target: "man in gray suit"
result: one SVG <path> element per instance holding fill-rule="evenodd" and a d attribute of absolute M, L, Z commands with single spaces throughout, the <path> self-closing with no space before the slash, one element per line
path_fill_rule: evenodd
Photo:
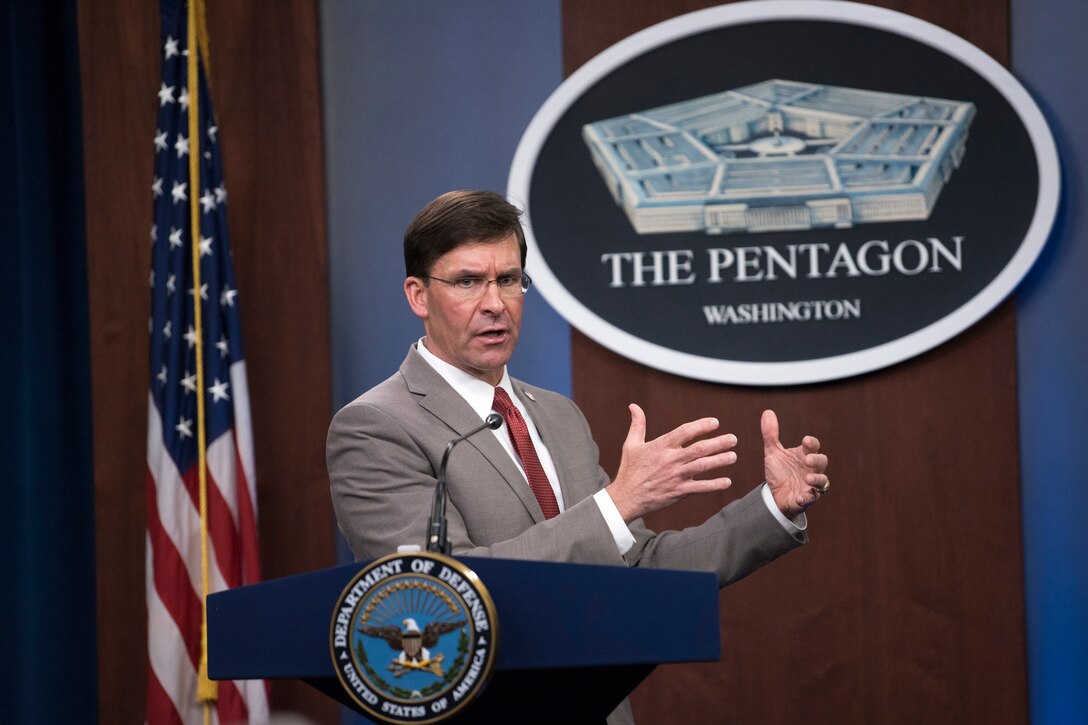
<path fill-rule="evenodd" d="M 327 460 L 337 521 L 357 559 L 374 558 L 425 540 L 438 468 L 448 441 L 477 427 L 494 410 L 505 418 L 502 428 L 473 436 L 453 451 L 447 471 L 449 534 L 454 554 L 713 571 L 723 587 L 807 540 L 805 510 L 828 490 L 827 459 L 811 435 L 789 450 L 780 444 L 775 413 L 765 410 L 762 420 L 766 482 L 694 528 L 654 533 L 640 519 L 691 494 L 722 490 L 732 485 L 728 477 L 694 478 L 735 462 L 733 434 L 712 435 L 720 424 L 712 417 L 689 422 L 654 440 L 645 441 L 646 421 L 640 406 L 630 405 L 631 424 L 614 479 L 598 465 L 598 451 L 583 415 L 570 399 L 511 378 L 505 368 L 518 339 L 524 294 L 532 281 L 524 272 L 526 247 L 517 209 L 492 192 L 456 191 L 439 196 L 418 214 L 405 232 L 406 296 L 413 313 L 422 320 L 425 336 L 410 349 L 398 372 L 339 411 L 332 421 L 327 442 Z M 609 717 L 611 723 L 630 722 L 626 705 Z"/>
<path fill-rule="evenodd" d="M 727 434 L 699 440 L 719 428 L 713 417 L 689 422 L 654 440 L 645 441 L 646 418 L 638 405 L 630 405 L 631 425 L 614 479 L 598 466 L 598 451 L 583 416 L 571 400 L 511 378 L 505 368 L 518 339 L 524 294 L 531 282 L 524 272 L 526 247 L 517 209 L 493 192 L 457 191 L 441 195 L 418 214 L 405 233 L 405 293 L 411 309 L 423 322 L 425 337 L 410 349 L 400 371 L 338 412 L 329 430 L 327 459 L 338 522 L 358 560 L 376 557 L 425 540 L 437 469 L 447 442 L 479 425 L 497 407 L 496 388 L 501 389 L 530 440 L 519 448 L 511 425 L 472 437 L 453 452 L 448 469 L 450 536 L 454 554 L 716 571 L 722 586 L 806 541 L 804 512 L 829 486 L 818 441 L 808 435 L 797 448 L 785 449 L 778 440 L 778 421 L 771 410 L 763 414 L 766 483 L 696 527 L 678 532 L 651 532 L 640 518 L 691 494 L 722 490 L 731 485 L 729 478 L 693 478 L 735 462 L 735 436 Z"/>

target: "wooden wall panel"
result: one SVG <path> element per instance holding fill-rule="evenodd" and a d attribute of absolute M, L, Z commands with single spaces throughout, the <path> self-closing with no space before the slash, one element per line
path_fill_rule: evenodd
<path fill-rule="evenodd" d="M 220 127 L 229 204 L 229 226 L 235 261 L 254 428 L 262 561 L 264 578 L 274 578 L 334 564 L 333 521 L 323 454 L 330 409 L 326 228 L 318 43 L 317 3 L 313 0 L 268 3 L 245 1 L 208 4 L 212 95 Z M 146 675 L 144 581 L 144 484 L 146 452 L 148 271 L 153 137 L 161 59 L 157 3 L 140 0 L 83 0 L 79 3 L 84 125 L 95 451 L 97 596 L 98 603 L 100 722 L 142 723 Z M 277 682 L 272 689 L 272 709 L 300 711 L 327 723 L 338 720 L 333 703 L 301 683 Z"/>
<path fill-rule="evenodd" d="M 149 376 L 148 339 L 150 247 L 152 155 L 155 124 L 154 94 L 159 85 L 158 14 L 155 4 L 133 0 L 119 0 L 107 3 L 80 2 L 78 6 L 82 96 L 94 449 L 96 578 L 98 649 L 99 721 L 133 723 L 143 721 L 147 658 L 144 580 L 146 429 Z"/>
<path fill-rule="evenodd" d="M 925 355 L 875 373 L 836 382 L 784 388 L 739 387 L 698 382 L 653 370 L 614 354 L 575 331 L 572 346 L 574 396 L 592 424 L 607 469 L 615 471 L 628 423 L 627 402 L 642 403 L 654 436 L 695 417 L 714 415 L 740 437 L 739 463 L 730 469 L 735 491 L 687 500 L 648 519 L 654 528 L 677 528 L 697 523 L 763 479 L 759 413 L 769 406 L 779 413 L 784 441 L 796 442 L 805 433 L 818 435 L 831 455 L 834 490 L 810 514 L 811 544 L 721 592 L 723 660 L 719 663 L 658 668 L 633 695 L 636 717 L 643 723 L 732 722 L 746 723 L 815 722 L 1027 722 L 1027 704 L 1019 492 L 1014 309 L 1009 301 L 972 329 Z M 657 21 L 714 4 L 663 0 L 642 2 L 565 0 L 563 8 L 565 69 L 568 74 L 612 43 Z M 912 0 L 880 4 L 929 20 L 963 36 L 1003 62 L 1008 61 L 1008 8 L 1005 0 Z"/>

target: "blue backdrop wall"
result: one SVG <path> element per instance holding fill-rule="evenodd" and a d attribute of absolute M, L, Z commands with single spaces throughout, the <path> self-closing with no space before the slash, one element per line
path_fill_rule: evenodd
<path fill-rule="evenodd" d="M 402 289 L 404 270 L 401 242 L 408 222 L 424 204 L 445 191 L 460 188 L 503 189 L 516 144 L 535 111 L 562 80 L 559 0 L 538 2 L 478 1 L 467 3 L 408 2 L 325 2 L 322 7 L 322 51 L 326 130 L 334 403 L 338 408 L 394 372 L 423 329 L 406 305 Z M 520 376 L 556 390 L 570 392 L 569 339 L 567 324 L 537 296 L 527 302 L 523 325 L 534 332 L 522 340 L 511 366 Z"/>
<path fill-rule="evenodd" d="M 419 0 L 358 3 L 347 0 L 324 0 L 322 6 L 323 66 L 329 210 L 334 404 L 339 407 L 392 373 L 422 329 L 403 303 L 400 240 L 408 220 L 426 201 L 451 188 L 503 188 L 516 144 L 533 113 L 562 80 L 560 2 L 481 0 L 451 4 Z M 1079 457 L 1088 428 L 1088 328 L 1084 304 L 1079 298 L 1088 269 L 1088 226 L 1084 170 L 1088 164 L 1088 142 L 1078 128 L 1088 115 L 1087 5 L 1071 0 L 1012 0 L 1013 71 L 1035 96 L 1054 129 L 1063 163 L 1063 205 L 1057 228 L 1040 261 L 1018 292 L 1022 481 L 1031 710 L 1034 723 L 1066 723 L 1080 708 L 1075 694 L 1088 680 L 1088 542 L 1076 526 L 1088 507 L 1088 478 Z M 569 327 L 538 297 L 527 303 L 524 339 L 510 367 L 520 376 L 564 393 L 570 390 Z"/>
<path fill-rule="evenodd" d="M 1012 31 L 1013 71 L 1038 101 L 1055 135 L 1063 167 L 1063 199 L 1058 221 L 1044 254 L 1017 293 L 1023 526 L 1028 640 L 1030 703 L 1034 723 L 1072 722 L 1084 716 L 1078 694 L 1088 680 L 1088 543 L 1082 533 L 1082 514 L 1088 507 L 1088 475 L 1080 461 L 1088 428 L 1088 315 L 1083 283 L 1088 270 L 1088 142 L 1082 128 L 1088 114 L 1088 55 L 1084 50 L 1088 27 L 1088 5 L 1070 0 L 1012 0 Z"/>

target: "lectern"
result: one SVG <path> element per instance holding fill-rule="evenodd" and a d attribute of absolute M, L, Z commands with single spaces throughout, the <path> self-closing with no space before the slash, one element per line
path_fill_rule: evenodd
<path fill-rule="evenodd" d="M 713 574 L 470 557 L 457 559 L 476 572 L 491 594 L 497 614 L 497 661 L 490 682 L 477 698 L 445 723 L 600 723 L 658 663 L 719 660 L 720 656 L 718 590 Z M 299 678 L 355 710 L 359 710 L 336 677 L 330 653 L 330 631 L 336 600 L 362 564 L 350 564 L 209 595 L 208 604 L 209 672 L 211 679 L 256 679 Z"/>

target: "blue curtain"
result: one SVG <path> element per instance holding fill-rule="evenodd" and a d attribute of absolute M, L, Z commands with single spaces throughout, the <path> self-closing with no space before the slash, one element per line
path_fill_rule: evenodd
<path fill-rule="evenodd" d="M 4 664 L 0 687 L 5 719 L 14 722 L 94 722 L 97 718 L 94 515 L 92 464 L 86 262 L 76 11 L 75 0 L 42 3 L 0 0 L 0 236 L 3 240 L 3 260 L 0 266 L 0 307 L 3 323 L 0 345 L 0 451 L 5 467 L 2 490 L 4 579 L 2 605 Z"/>

